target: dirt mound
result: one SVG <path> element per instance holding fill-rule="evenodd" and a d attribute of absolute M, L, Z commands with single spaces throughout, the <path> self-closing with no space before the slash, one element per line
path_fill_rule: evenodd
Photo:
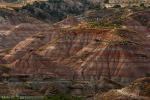
<path fill-rule="evenodd" d="M 149 91 L 150 93 L 149 85 L 150 87 L 150 78 L 141 78 L 143 79 L 139 79 L 135 81 L 130 85 L 129 86 L 122 89 L 114 90 L 112 90 L 106 93 L 101 94 L 97 94 L 97 95 L 94 100 L 149 100 L 150 98 Z"/>

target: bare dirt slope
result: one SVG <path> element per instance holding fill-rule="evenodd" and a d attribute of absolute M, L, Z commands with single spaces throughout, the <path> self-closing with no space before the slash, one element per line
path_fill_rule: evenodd
<path fill-rule="evenodd" d="M 149 64 L 150 57 L 149 52 L 149 27 L 141 22 L 139 18 L 143 14 L 147 17 L 147 21 L 149 25 L 149 11 L 141 11 L 143 12 L 134 13 L 126 18 L 124 21 L 124 25 L 128 28 L 98 28 L 80 27 L 86 22 L 80 22 L 79 20 L 72 18 L 67 19 L 56 24 L 50 29 L 46 25 L 41 22 L 36 21 L 36 25 L 34 21 L 30 22 L 28 21 L 20 23 L 14 23 L 10 25 L 13 27 L 18 27 L 12 31 L 7 33 L 5 29 L 4 33 L 6 38 L 8 34 L 9 39 L 2 40 L 2 44 L 7 46 L 3 46 L 0 48 L 5 49 L 5 47 L 12 47 L 9 52 L 6 53 L 2 59 L 3 60 L 7 61 L 7 66 L 12 70 L 9 74 L 43 74 L 47 74 L 51 75 L 55 77 L 71 79 L 99 79 L 102 77 L 106 77 L 110 78 L 115 79 L 124 83 L 137 78 L 142 77 L 149 73 L 150 69 Z M 134 28 L 133 25 L 143 27 L 143 31 Z M 22 35 L 25 31 L 25 33 L 22 39 L 18 34 Z M 13 38 L 18 38 L 14 42 Z M 130 21 L 132 23 L 127 23 Z"/>

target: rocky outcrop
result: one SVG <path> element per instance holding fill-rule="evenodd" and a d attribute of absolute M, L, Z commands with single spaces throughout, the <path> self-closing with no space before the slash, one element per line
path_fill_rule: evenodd
<path fill-rule="evenodd" d="M 150 78 L 141 78 L 143 79 L 139 79 L 135 81 L 130 85 L 127 87 L 121 89 L 115 90 L 111 90 L 108 92 L 101 94 L 97 94 L 97 97 L 96 95 L 94 100 L 149 100 L 150 98 L 149 91 L 150 93 L 150 87 L 149 89 L 150 83 Z"/>

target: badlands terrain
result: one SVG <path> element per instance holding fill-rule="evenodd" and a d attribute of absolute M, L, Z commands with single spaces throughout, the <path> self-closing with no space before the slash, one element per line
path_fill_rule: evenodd
<path fill-rule="evenodd" d="M 76 96 L 85 98 L 88 100 L 150 100 L 150 59 L 150 10 L 148 7 L 114 8 L 105 8 L 103 9 L 99 7 L 94 3 L 89 2 L 85 4 L 85 3 L 77 1 L 71 2 L 65 0 L 65 2 L 54 3 L 50 2 L 38 2 L 19 8 L 12 9 L 2 8 L 0 10 L 0 81 L 1 79 L 0 89 L 5 91 L 0 91 L 0 95 L 24 95 L 34 95 L 32 96 L 46 95 L 51 96 L 55 94 L 68 93 L 72 96 Z M 64 99 L 67 100 L 74 100 L 73 98 L 71 99 Z M 14 83 L 18 82 L 18 84 Z"/>

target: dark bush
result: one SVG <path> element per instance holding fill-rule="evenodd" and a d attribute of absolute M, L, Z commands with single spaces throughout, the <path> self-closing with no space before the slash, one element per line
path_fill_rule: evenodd
<path fill-rule="evenodd" d="M 121 5 L 116 5 L 114 6 L 112 7 L 114 8 L 121 8 Z"/>

